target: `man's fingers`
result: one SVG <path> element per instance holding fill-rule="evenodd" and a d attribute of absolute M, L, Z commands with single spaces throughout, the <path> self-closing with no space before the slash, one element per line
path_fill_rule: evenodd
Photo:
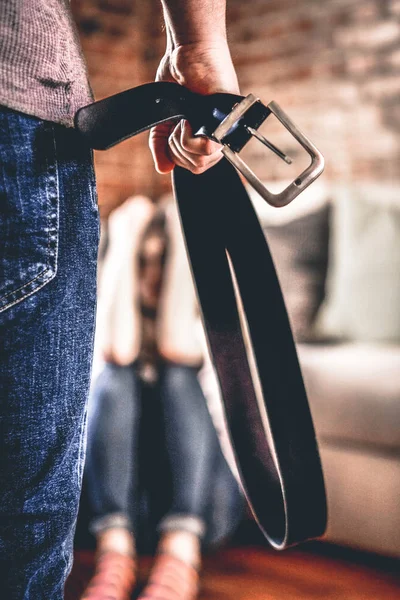
<path fill-rule="evenodd" d="M 204 154 L 197 151 L 197 147 L 195 153 L 191 152 L 181 143 L 184 136 L 185 125 L 186 121 L 180 121 L 170 136 L 169 141 L 171 156 L 175 156 L 179 159 L 181 159 L 185 162 L 189 162 L 194 168 L 200 168 L 205 167 L 216 159 L 216 154 Z"/>
<path fill-rule="evenodd" d="M 203 136 L 193 137 L 192 127 L 188 121 L 181 121 L 181 135 L 180 142 L 183 149 L 192 154 L 210 156 L 221 150 L 221 146 L 218 144 Z"/>
<path fill-rule="evenodd" d="M 183 121 L 180 121 L 171 134 L 169 140 L 170 151 L 172 156 L 183 160 L 183 162 L 188 162 L 192 167 L 196 166 L 195 158 L 194 154 L 189 152 L 182 146 L 181 142 L 183 126 Z"/>
<path fill-rule="evenodd" d="M 170 154 L 168 140 L 175 126 L 175 123 L 163 123 L 151 129 L 150 133 L 149 144 L 155 165 L 156 169 L 159 173 L 164 174 L 171 172 L 175 166 Z"/>
<path fill-rule="evenodd" d="M 217 151 L 207 155 L 193 153 L 184 149 L 181 142 L 182 138 L 183 122 L 180 122 L 174 130 L 169 139 L 169 148 L 171 157 L 176 164 L 185 168 L 196 174 L 200 174 L 218 162 L 223 157 L 219 145 L 217 145 Z"/>
<path fill-rule="evenodd" d="M 191 126 L 187 121 L 181 121 L 177 124 L 171 123 L 165 123 L 157 126 L 150 131 L 150 146 L 157 171 L 164 174 L 172 171 L 176 164 L 187 169 L 194 173 L 199 174 L 215 164 L 222 158 L 221 146 L 204 137 L 193 137 Z"/>
<path fill-rule="evenodd" d="M 195 167 L 195 164 L 182 152 L 181 148 L 177 144 L 176 138 L 173 133 L 169 139 L 169 148 L 170 154 L 176 165 L 183 167 L 192 171 Z"/>

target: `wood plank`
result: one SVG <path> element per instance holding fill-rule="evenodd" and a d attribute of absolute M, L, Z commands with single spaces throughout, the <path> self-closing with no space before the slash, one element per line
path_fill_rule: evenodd
<path fill-rule="evenodd" d="M 369 600 L 400 600 L 400 562 L 377 560 L 375 566 L 370 554 L 349 556 L 348 551 L 328 553 L 319 550 L 318 546 L 314 549 L 293 549 L 280 553 L 261 547 L 244 546 L 225 549 L 205 558 L 203 569 L 201 594 L 198 600 Z M 94 554 L 88 551 L 80 551 L 76 553 L 74 568 L 67 584 L 65 600 L 78 600 L 93 570 Z M 143 585 L 151 565 L 151 557 L 140 558 L 140 583 Z"/>

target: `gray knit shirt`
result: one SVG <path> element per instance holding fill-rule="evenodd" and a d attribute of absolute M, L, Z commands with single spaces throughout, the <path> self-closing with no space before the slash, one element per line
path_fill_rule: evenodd
<path fill-rule="evenodd" d="M 92 95 L 88 81 L 86 67 L 81 50 L 77 33 L 71 14 L 68 0 L 0 0 L 0 104 L 16 110 L 47 120 L 73 126 L 73 117 L 77 109 L 92 101 Z"/>

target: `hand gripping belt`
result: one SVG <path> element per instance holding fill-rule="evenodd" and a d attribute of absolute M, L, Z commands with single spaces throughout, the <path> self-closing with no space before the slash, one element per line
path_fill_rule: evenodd
<path fill-rule="evenodd" d="M 222 143 L 225 156 L 217 165 L 199 176 L 176 166 L 173 175 L 174 190 L 211 354 L 221 390 L 230 437 L 245 494 L 259 526 L 271 544 L 279 549 L 322 535 L 326 529 L 327 514 L 324 482 L 315 434 L 305 389 L 285 305 L 269 249 L 251 202 L 239 175 L 227 158 L 241 171 L 271 204 L 281 206 L 289 202 L 323 170 L 322 158 L 314 146 L 297 129 L 275 103 L 265 106 L 256 98 L 224 94 L 201 96 L 173 83 L 153 83 L 134 88 L 79 109 L 75 119 L 75 126 L 89 145 L 96 149 L 106 149 L 163 121 L 188 119 L 194 131 Z M 259 125 L 272 113 L 276 115 L 306 149 L 312 158 L 311 166 L 284 192 L 276 196 L 267 191 L 237 155 Z M 246 330 L 251 341 L 251 352 L 257 368 L 251 368 L 245 342 Z M 238 300 L 241 304 L 245 318 L 239 316 Z"/>

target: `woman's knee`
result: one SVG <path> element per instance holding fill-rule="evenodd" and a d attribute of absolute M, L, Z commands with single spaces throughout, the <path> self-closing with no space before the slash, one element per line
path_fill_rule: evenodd
<path fill-rule="evenodd" d="M 164 400 L 170 407 L 179 406 L 180 410 L 184 411 L 186 406 L 191 411 L 196 411 L 196 418 L 201 418 L 201 414 L 208 418 L 207 414 L 208 412 L 206 400 L 197 377 L 198 373 L 198 369 L 188 366 L 167 364 L 163 370 L 161 378 L 161 392 Z"/>
<path fill-rule="evenodd" d="M 178 393 L 182 390 L 190 390 L 195 385 L 197 385 L 197 370 L 190 366 L 168 363 L 164 365 L 162 372 L 162 380 L 164 387 L 173 392 Z"/>
<path fill-rule="evenodd" d="M 138 383 L 132 366 L 121 366 L 107 363 L 95 382 L 92 389 L 92 396 L 93 408 L 95 413 L 101 412 L 103 416 L 111 417 L 116 413 L 123 415 L 126 410 L 130 410 L 138 393 Z"/>

